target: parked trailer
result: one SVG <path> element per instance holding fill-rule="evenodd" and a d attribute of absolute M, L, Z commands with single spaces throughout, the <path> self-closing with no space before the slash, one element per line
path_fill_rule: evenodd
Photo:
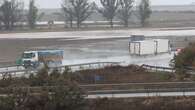
<path fill-rule="evenodd" d="M 129 44 L 129 51 L 131 55 L 153 55 L 163 53 L 168 53 L 170 50 L 170 45 L 169 40 L 163 39 L 154 39 L 152 40 L 135 41 L 130 41 Z"/>
<path fill-rule="evenodd" d="M 145 36 L 143 35 L 131 35 L 130 37 L 130 41 L 141 41 L 145 40 Z"/>
<path fill-rule="evenodd" d="M 130 54 L 133 55 L 141 55 L 154 54 L 155 46 L 154 47 L 154 42 L 152 41 L 146 40 L 144 41 L 140 41 L 130 42 Z"/>
<path fill-rule="evenodd" d="M 171 48 L 170 50 L 170 41 L 167 39 L 154 39 L 155 44 L 156 48 L 155 46 L 156 50 L 155 49 L 156 53 L 156 54 L 161 53 L 165 53 L 170 52 Z"/>

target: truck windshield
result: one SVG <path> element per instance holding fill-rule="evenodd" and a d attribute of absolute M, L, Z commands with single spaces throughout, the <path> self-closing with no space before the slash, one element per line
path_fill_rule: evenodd
<path fill-rule="evenodd" d="M 33 53 L 24 53 L 23 56 L 23 58 L 31 58 L 35 57 L 35 54 Z"/>

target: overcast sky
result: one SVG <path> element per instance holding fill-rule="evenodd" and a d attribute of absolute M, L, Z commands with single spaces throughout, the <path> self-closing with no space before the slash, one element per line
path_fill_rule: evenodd
<path fill-rule="evenodd" d="M 195 0 L 151 0 L 152 5 L 185 5 L 190 4 L 194 2 L 195 2 Z M 62 0 L 35 0 L 38 7 L 41 8 L 59 8 L 60 6 L 60 4 Z M 23 0 L 25 1 L 25 5 L 28 6 L 28 4 L 29 0 Z M 93 0 L 96 1 L 98 0 Z"/>

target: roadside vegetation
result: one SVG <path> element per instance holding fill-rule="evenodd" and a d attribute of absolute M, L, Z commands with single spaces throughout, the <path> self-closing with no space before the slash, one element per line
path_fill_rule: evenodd
<path fill-rule="evenodd" d="M 61 72 L 56 69 L 51 72 L 47 72 L 50 70 L 46 69 L 41 69 L 38 73 L 34 74 L 30 74 L 30 76 L 28 77 L 13 78 L 10 74 L 4 74 L 3 73 L 2 78 L 0 81 L 0 87 L 11 87 L 16 84 L 30 86 L 28 87 L 56 86 L 59 84 L 66 84 L 70 82 L 72 83 L 73 82 L 77 84 L 83 85 L 84 84 L 110 84 L 131 83 L 143 83 L 168 82 L 172 82 L 177 81 L 175 76 L 174 73 L 164 72 L 149 72 L 147 71 L 143 68 L 139 66 L 131 65 L 130 65 L 126 67 L 118 66 L 106 67 L 101 69 L 81 70 L 80 71 L 72 72 L 71 69 L 70 69 L 66 67 L 65 71 L 61 73 Z"/>
<path fill-rule="evenodd" d="M 137 83 L 162 82 L 174 81 L 174 76 L 172 73 L 160 72 L 149 72 L 143 68 L 139 66 L 134 65 L 130 65 L 126 67 L 119 66 L 107 67 L 106 67 L 102 69 L 88 70 L 82 70 L 75 73 L 81 76 L 81 78 L 78 82 L 86 84 L 111 84 L 116 83 L 114 84 L 123 83 Z"/>
<path fill-rule="evenodd" d="M 157 97 L 149 98 L 139 98 L 115 99 L 106 99 L 108 98 L 93 100 L 90 104 L 91 110 L 121 110 L 119 109 L 126 110 L 194 110 L 195 106 L 195 98 L 193 97 L 165 97 L 163 98 Z"/>
<path fill-rule="evenodd" d="M 111 84 L 132 83 L 149 83 L 168 82 L 172 82 L 189 81 L 193 81 L 194 79 L 194 75 L 189 74 L 185 73 L 185 78 L 181 79 L 178 79 L 178 71 L 174 72 L 166 72 L 147 70 L 140 66 L 132 65 L 131 65 L 123 67 L 124 66 L 110 66 L 100 69 L 92 69 L 82 70 L 82 67 L 80 71 L 73 71 L 69 68 L 67 67 L 66 66 L 64 71 L 62 72 L 56 69 L 52 70 L 52 71 L 48 69 L 50 68 L 45 68 L 41 69 L 38 73 L 31 74 L 27 73 L 22 77 L 15 77 L 10 74 L 4 73 L 6 74 L 2 74 L 0 82 L 0 88 L 4 88 L 11 87 L 14 85 L 18 85 L 16 84 L 23 85 L 29 87 L 37 87 L 65 85 L 66 84 L 72 83 L 80 85 L 97 84 Z"/>
<path fill-rule="evenodd" d="M 175 55 L 174 59 L 172 61 L 172 66 L 175 68 L 177 77 L 180 80 L 186 80 L 184 79 L 189 78 L 189 76 L 193 77 L 192 79 L 194 80 L 194 75 L 190 75 L 188 74 L 193 74 L 195 69 L 195 43 L 190 43 L 187 47 L 181 50 L 182 51 L 177 54 L 179 55 Z"/>
<path fill-rule="evenodd" d="M 156 109 L 165 110 L 178 110 L 178 108 L 183 107 L 179 110 L 191 110 L 191 108 L 195 107 L 194 103 L 195 99 L 193 97 L 163 98 L 157 97 L 153 98 L 147 97 L 149 98 L 110 99 L 96 99 L 92 100 L 86 99 L 87 90 L 95 90 L 92 88 L 81 88 L 80 84 L 106 84 L 129 83 L 144 83 L 148 82 L 152 83 L 159 82 L 166 82 L 177 81 L 175 77 L 174 73 L 157 72 L 150 72 L 139 66 L 134 65 L 130 65 L 126 67 L 116 66 L 106 67 L 102 69 L 87 70 L 83 70 L 74 72 L 69 68 L 65 66 L 65 70 L 61 73 L 58 69 L 54 69 L 51 73 L 47 67 L 42 69 L 36 74 L 32 74 L 28 77 L 15 78 L 8 74 L 3 75 L 2 79 L 0 81 L 0 108 L 3 108 L 3 110 L 62 110 L 66 109 L 71 110 L 100 110 L 98 109 L 105 110 L 122 109 L 127 110 L 131 109 L 142 110 L 152 110 Z M 114 89 L 114 88 L 105 87 L 102 89 Z M 100 90 L 103 88 L 95 88 Z M 123 89 L 121 88 L 115 88 L 115 89 Z M 146 86 L 141 88 L 147 88 Z M 127 89 L 131 89 L 128 86 Z M 134 88 L 139 88 L 137 87 L 131 87 Z M 168 87 L 168 85 L 165 86 Z"/>
<path fill-rule="evenodd" d="M 78 85 L 68 74 L 64 73 L 60 75 L 55 71 L 49 75 L 48 76 L 47 69 L 42 69 L 36 76 L 32 75 L 28 78 L 22 77 L 24 78 L 14 78 L 8 77 L 1 79 L 1 94 L 5 94 L 0 96 L 0 109 L 3 110 L 62 110 L 66 109 L 71 110 L 83 110 L 86 106 L 86 101 L 85 97 L 84 92 Z M 35 86 L 39 87 L 40 85 L 41 89 L 32 90 L 28 87 L 32 87 Z M 46 86 L 48 86 L 51 85 L 55 86 L 54 88 L 46 89 Z"/>

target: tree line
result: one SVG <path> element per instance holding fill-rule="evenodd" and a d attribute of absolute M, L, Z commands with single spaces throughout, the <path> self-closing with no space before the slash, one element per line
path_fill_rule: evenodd
<path fill-rule="evenodd" d="M 138 6 L 135 6 L 135 1 L 133 0 L 100 0 L 101 7 L 94 2 L 90 2 L 89 0 L 62 0 L 61 7 L 61 13 L 59 13 L 63 18 L 66 23 L 72 28 L 75 22 L 77 28 L 79 28 L 82 26 L 83 22 L 87 20 L 94 12 L 96 12 L 100 13 L 105 20 L 109 21 L 110 27 L 113 28 L 114 26 L 114 19 L 117 18 L 121 21 L 120 22 L 125 26 L 123 27 L 128 27 L 129 25 L 129 21 L 133 13 L 138 18 L 142 27 L 146 26 L 152 12 L 151 9 L 149 0 L 141 0 L 141 1 Z M 21 23 L 27 23 L 28 27 L 32 29 L 36 28 L 36 22 L 41 19 L 40 18 L 44 16 L 44 13 L 40 13 L 38 8 L 35 4 L 35 0 L 30 0 L 29 6 L 27 11 L 24 8 L 24 3 L 19 0 L 3 0 L 0 5 L 0 28 L 6 30 L 11 30 L 13 29 Z M 134 7 L 137 7 L 135 11 Z"/>

